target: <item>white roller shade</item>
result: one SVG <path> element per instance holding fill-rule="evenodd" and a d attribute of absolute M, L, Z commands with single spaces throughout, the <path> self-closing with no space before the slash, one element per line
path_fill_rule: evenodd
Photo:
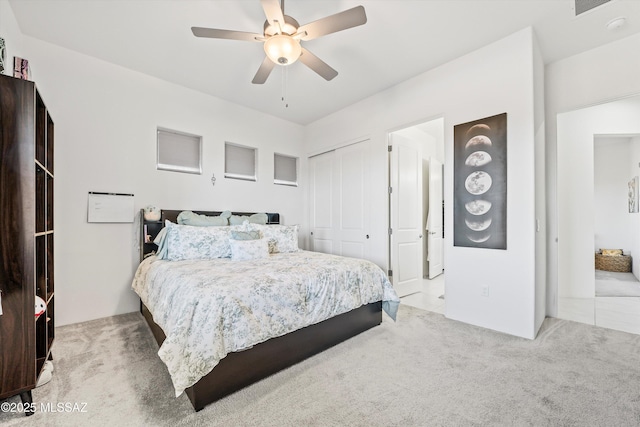
<path fill-rule="evenodd" d="M 202 153 L 202 137 L 176 131 L 166 129 L 158 128 L 157 133 L 157 169 L 199 174 L 202 174 L 201 151 Z"/>
<path fill-rule="evenodd" d="M 289 185 L 297 186 L 297 158 L 283 155 L 275 153 L 274 156 L 274 184 Z"/>
<path fill-rule="evenodd" d="M 226 142 L 225 145 L 225 177 L 230 178 L 256 181 L 256 149 L 254 148 L 242 146 Z"/>

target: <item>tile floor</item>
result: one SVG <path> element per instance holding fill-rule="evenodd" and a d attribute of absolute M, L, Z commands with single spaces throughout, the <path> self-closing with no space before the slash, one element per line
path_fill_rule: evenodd
<path fill-rule="evenodd" d="M 640 297 L 596 297 L 583 299 L 573 298 L 559 298 L 558 305 L 558 317 L 564 319 L 589 324 L 636 334 L 640 334 Z"/>
<path fill-rule="evenodd" d="M 558 305 L 558 317 L 560 318 L 636 334 L 640 334 L 640 297 L 595 297 L 586 299 L 572 298 L 560 298 Z M 401 298 L 401 303 L 437 313 L 444 314 L 445 310 L 445 300 L 439 297 L 444 295 L 445 282 L 444 273 L 432 280 L 423 279 L 422 289 L 418 292 Z"/>
<path fill-rule="evenodd" d="M 423 279 L 422 288 L 419 292 L 405 296 L 401 298 L 401 303 L 426 310 L 442 314 L 445 312 L 445 300 L 438 297 L 444 295 L 444 290 L 445 284 L 444 273 L 431 280 L 427 279 Z"/>

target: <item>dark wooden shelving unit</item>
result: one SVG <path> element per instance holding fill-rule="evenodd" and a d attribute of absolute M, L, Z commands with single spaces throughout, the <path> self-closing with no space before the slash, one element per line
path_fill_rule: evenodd
<path fill-rule="evenodd" d="M 54 268 L 54 122 L 34 83 L 0 74 L 0 187 L 2 191 L 0 198 L 0 294 L 3 313 L 0 317 L 0 400 L 19 394 L 24 404 L 32 402 L 31 391 L 35 386 L 46 360 L 51 358 L 51 350 L 55 332 L 54 301 L 55 291 Z M 36 295 L 46 302 L 46 311 L 36 319 L 34 312 Z"/>
<path fill-rule="evenodd" d="M 160 220 L 146 220 L 144 217 L 144 211 L 145 210 L 141 209 L 140 214 L 141 222 L 140 231 L 142 238 L 142 244 L 140 248 L 140 260 L 141 262 L 146 255 L 153 253 L 157 251 L 158 247 L 153 241 L 163 227 L 163 222 Z M 149 236 L 148 241 L 144 236 Z"/>

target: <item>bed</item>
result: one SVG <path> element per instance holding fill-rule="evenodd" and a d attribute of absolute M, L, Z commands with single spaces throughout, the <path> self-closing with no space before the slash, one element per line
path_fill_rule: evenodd
<path fill-rule="evenodd" d="M 285 236 L 283 240 L 269 240 L 268 256 L 237 260 L 234 244 L 246 244 L 228 238 L 234 252 L 230 258 L 220 253 L 206 259 L 181 258 L 182 251 L 162 256 L 151 255 L 145 258 L 138 268 L 132 286 L 141 299 L 141 311 L 160 347 L 158 354 L 169 370 L 177 397 L 184 391 L 197 412 L 208 404 L 322 351 L 381 323 L 383 307 L 394 318 L 399 300 L 381 269 L 368 261 L 297 250 L 297 228 L 291 226 L 242 224 L 237 226 L 199 228 L 174 225 L 180 210 L 162 210 L 160 228 L 167 222 L 167 236 L 184 236 L 186 232 L 219 234 L 234 231 L 234 235 L 257 230 L 263 239 L 249 243 L 253 246 L 266 245 L 266 237 Z M 268 214 L 266 223 L 279 224 L 279 214 Z M 295 230 L 295 249 L 286 245 L 292 240 L 291 230 Z M 200 215 L 217 216 L 221 212 L 195 212 Z M 185 251 L 193 250 L 191 237 L 187 237 L 189 244 Z M 145 253 L 153 248 L 143 244 Z"/>

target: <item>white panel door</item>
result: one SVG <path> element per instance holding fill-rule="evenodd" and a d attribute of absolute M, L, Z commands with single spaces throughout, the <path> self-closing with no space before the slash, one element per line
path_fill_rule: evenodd
<path fill-rule="evenodd" d="M 310 212 L 311 250 L 321 252 L 351 257 L 369 259 L 370 180 L 370 148 L 368 140 L 313 157 L 309 159 L 310 179 Z"/>
<path fill-rule="evenodd" d="M 320 155 L 309 158 L 310 184 L 310 229 L 311 233 L 310 240 L 310 249 L 313 251 L 334 254 L 334 197 L 334 176 L 335 152 L 331 151 Z"/>
<path fill-rule="evenodd" d="M 369 194 L 370 148 L 368 140 L 336 150 L 336 154 L 339 188 L 339 203 L 338 232 L 335 238 L 335 244 L 339 245 L 339 255 L 367 259 L 369 255 L 368 251 L 370 198 Z"/>
<path fill-rule="evenodd" d="M 399 296 L 403 296 L 420 291 L 423 277 L 423 239 L 422 220 L 423 213 L 422 192 L 422 152 L 419 144 L 405 137 L 392 133 L 391 138 L 390 175 L 391 235 L 391 259 L 392 283 Z"/>
<path fill-rule="evenodd" d="M 436 159 L 432 157 L 429 160 L 429 211 L 427 223 L 427 240 L 428 262 L 429 267 L 428 274 L 430 280 L 443 273 L 443 211 L 442 207 L 443 197 L 443 165 Z"/>

